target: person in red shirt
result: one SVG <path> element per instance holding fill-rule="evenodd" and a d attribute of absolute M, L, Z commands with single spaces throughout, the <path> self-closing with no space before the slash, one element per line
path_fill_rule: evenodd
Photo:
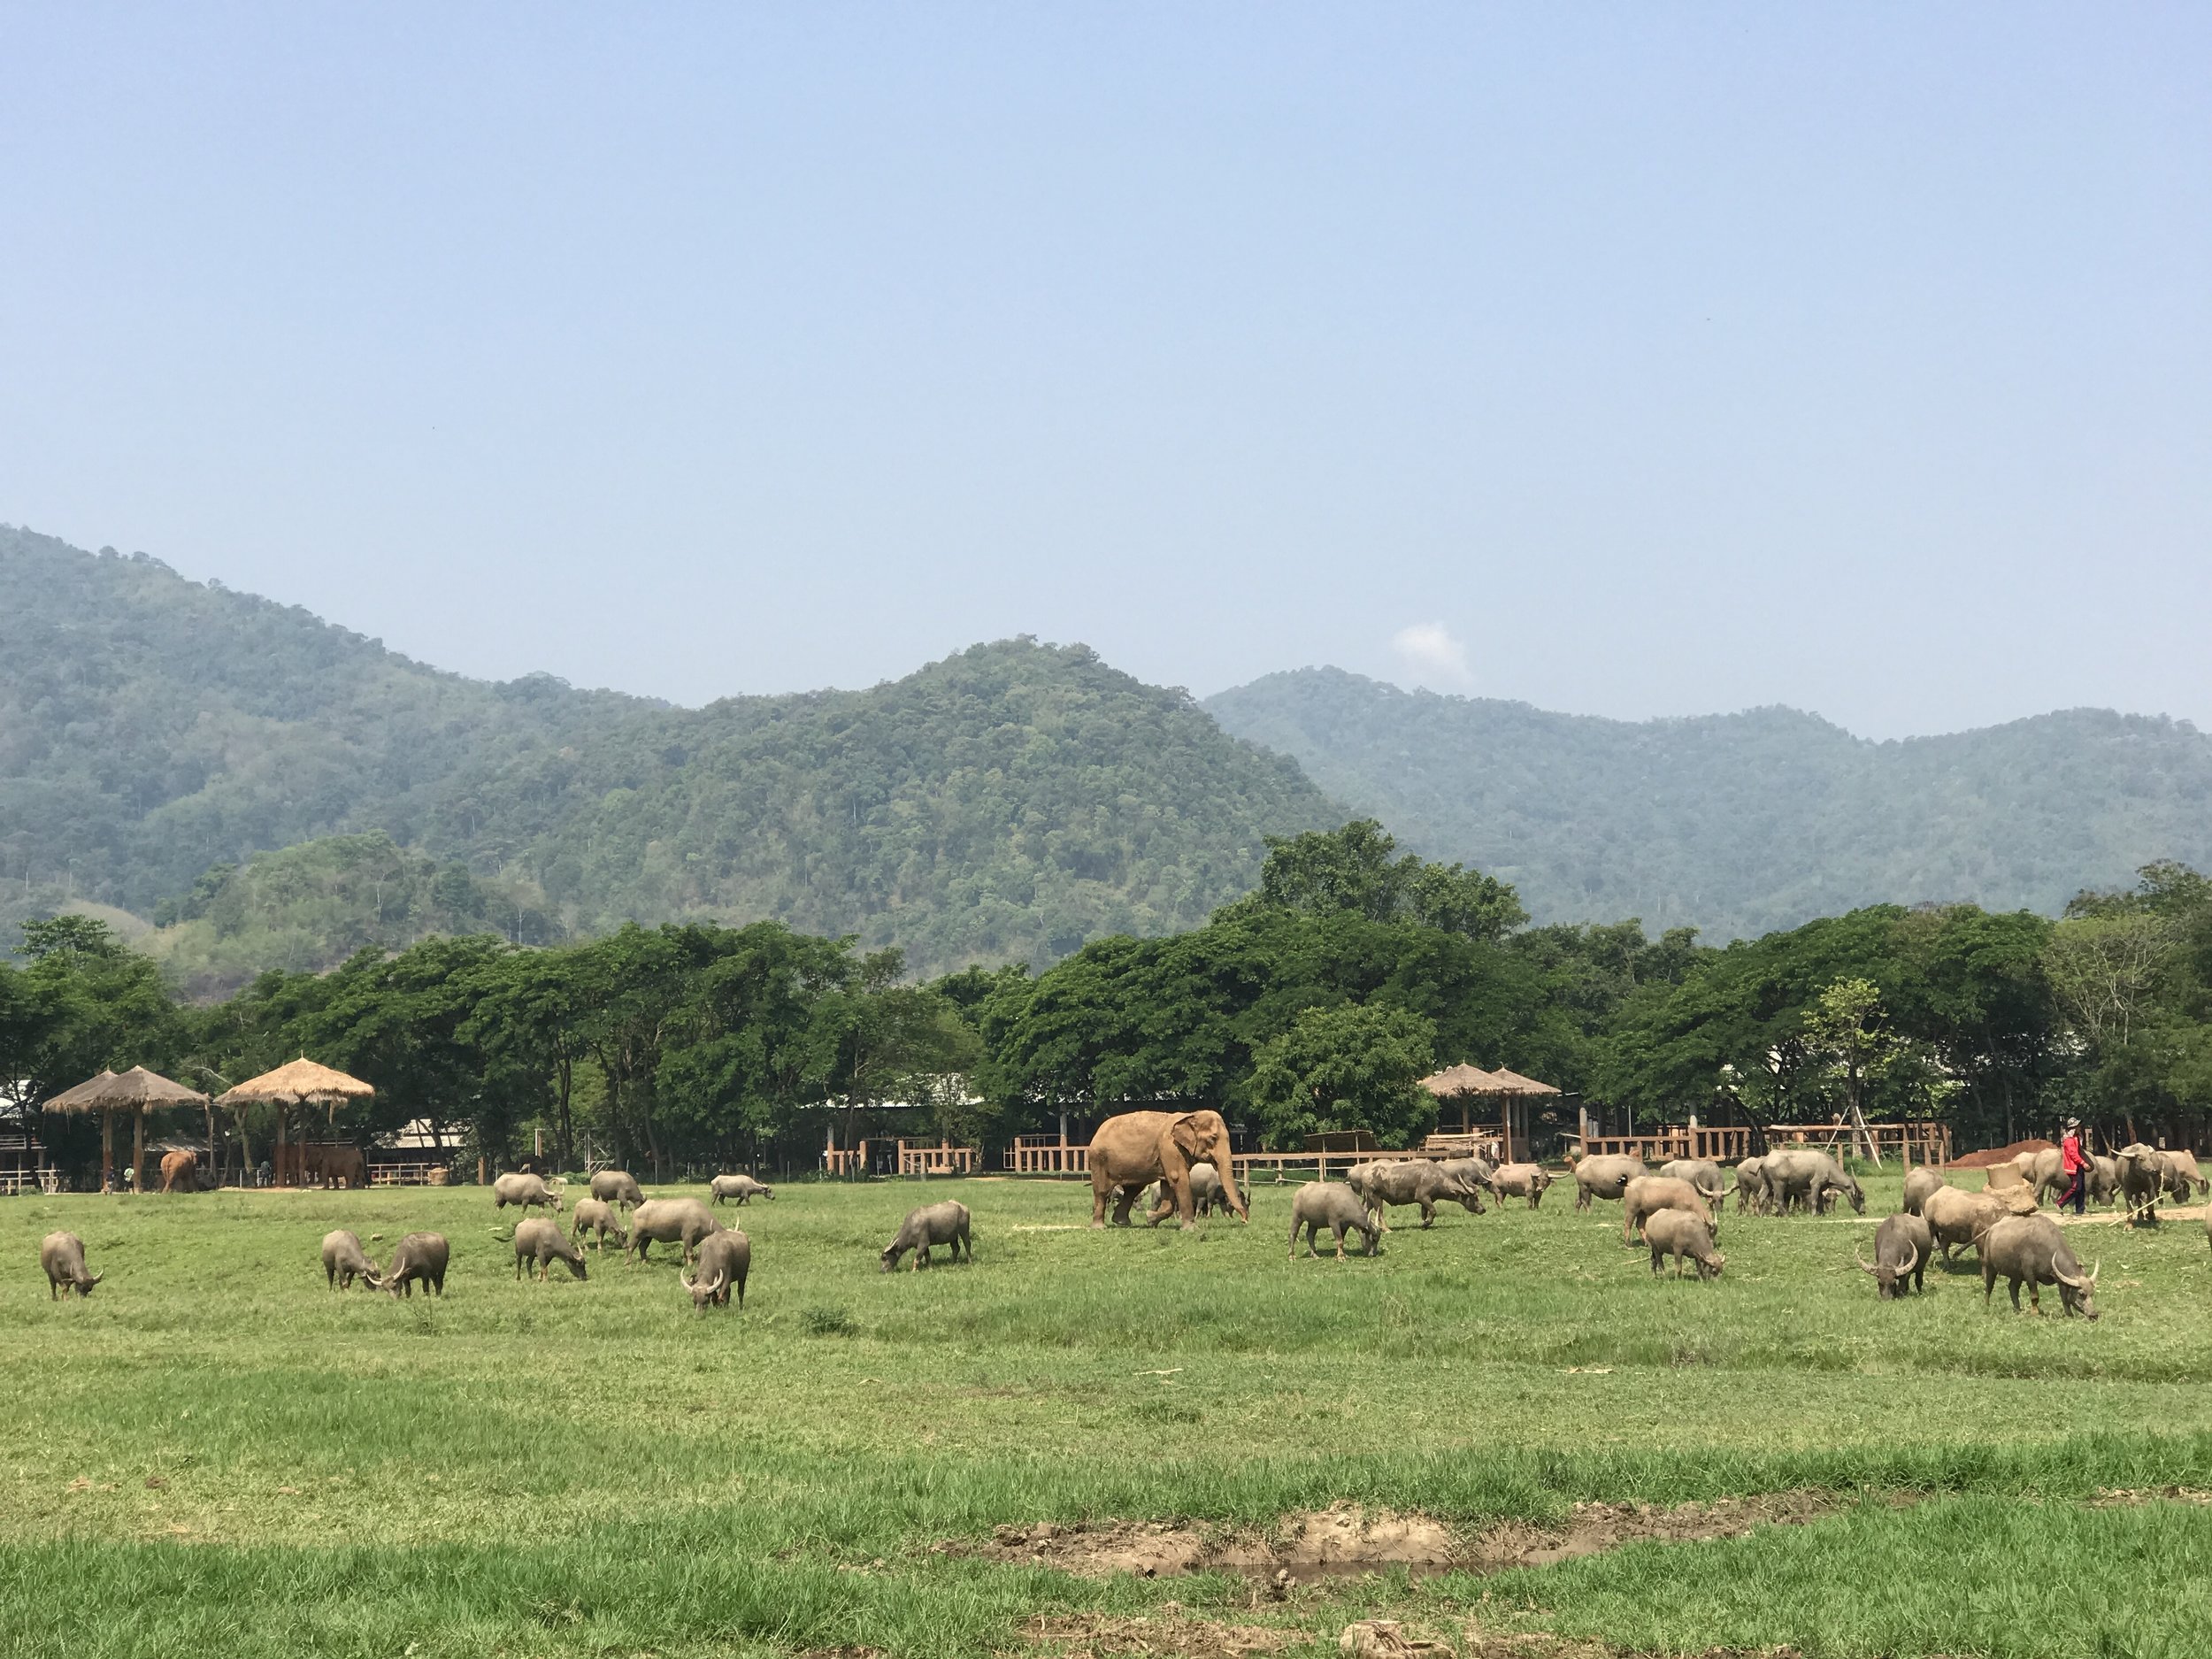
<path fill-rule="evenodd" d="M 2082 1145 L 2079 1119 L 2070 1118 L 2066 1120 L 2061 1148 L 2062 1172 L 2070 1178 L 2071 1184 L 2059 1202 L 2062 1210 L 2070 1201 L 2078 1216 L 2085 1214 L 2087 1192 L 2087 1176 L 2093 1162 Z"/>

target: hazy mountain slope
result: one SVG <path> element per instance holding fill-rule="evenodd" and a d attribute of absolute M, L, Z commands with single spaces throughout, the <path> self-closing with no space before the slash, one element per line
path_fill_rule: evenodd
<path fill-rule="evenodd" d="M 89 555 L 28 532 L 0 528 L 0 892 L 10 912 L 86 897 L 145 913 L 188 895 L 209 866 L 319 837 L 383 831 L 400 845 L 497 883 L 495 908 L 544 911 L 536 926 L 592 932 L 626 919 L 772 918 L 907 948 L 918 966 L 1059 956 L 1100 931 L 1159 931 L 1194 924 L 1255 877 L 1267 835 L 1325 825 L 1337 811 L 1291 762 L 1230 739 L 1183 694 L 1148 687 L 1104 665 L 1087 649 L 1017 641 L 980 647 L 871 690 L 729 700 L 692 711 L 542 678 L 495 685 L 436 672 L 294 608 L 186 580 L 154 559 Z M 400 924 L 362 910 L 364 842 L 237 879 L 226 902 L 205 902 L 187 957 L 233 974 L 254 954 L 237 930 L 267 927 L 288 962 L 325 957 Z M 312 902 L 288 897 L 312 869 Z"/>
<path fill-rule="evenodd" d="M 1875 744 L 1811 716 L 1783 709 L 1638 724 L 1548 713 L 1525 704 L 1409 692 L 1329 668 L 1271 675 L 1206 702 L 1225 729 L 1295 758 L 1329 794 L 1379 818 L 1425 855 L 1471 862 L 1513 881 L 1539 920 L 1643 918 L 1648 927 L 1693 923 L 1718 936 L 1755 933 L 1878 901 L 1962 900 L 2054 912 L 2082 886 L 2124 883 L 2139 864 L 2165 856 L 2212 866 L 2212 741 L 2183 722 L 2078 710 L 1949 736 Z"/>

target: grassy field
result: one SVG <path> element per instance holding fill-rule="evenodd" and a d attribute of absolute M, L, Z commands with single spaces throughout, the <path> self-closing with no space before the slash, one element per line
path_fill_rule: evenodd
<path fill-rule="evenodd" d="M 0 1652 L 46 1655 L 634 1655 L 1221 1651 L 1228 1625 L 1319 1653 L 1351 1617 L 1394 1617 L 1439 1634 L 1552 1632 L 1641 1654 L 1796 1646 L 1809 1655 L 2200 1655 L 2212 1647 L 2212 1269 L 2200 1224 L 2077 1233 L 2084 1261 L 2102 1258 L 2098 1324 L 1984 1310 L 1978 1272 L 1932 1271 L 1924 1298 L 1883 1305 L 1851 1259 L 1896 1189 L 1873 1178 L 1867 1219 L 1726 1219 L 1722 1281 L 1657 1281 L 1620 1241 L 1617 1206 L 1578 1217 L 1558 1189 L 1540 1211 L 1446 1212 L 1425 1235 L 1409 1219 L 1377 1260 L 1285 1262 L 1289 1188 L 1260 1187 L 1250 1227 L 1089 1233 L 1087 1187 L 998 1180 L 932 1184 L 976 1212 L 974 1266 L 883 1277 L 875 1256 L 918 1187 L 797 1186 L 737 1211 L 755 1246 L 748 1307 L 696 1317 L 670 1265 L 595 1262 L 588 1281 L 518 1282 L 480 1189 L 0 1200 L 0 1333 L 12 1387 L 0 1471 Z M 1278 1601 L 1237 1574 L 1100 1578 L 930 1546 L 985 1540 L 1001 1525 L 1182 1517 L 1233 1535 L 1343 1502 L 1439 1517 L 1468 1539 L 1508 1521 L 1557 1528 L 1581 1502 L 1674 1503 L 1811 1488 L 1832 1497 L 1819 1518 L 1701 1542 L 1643 1542 L 1548 1566 L 1317 1579 Z M 442 1230 L 456 1251 L 442 1302 L 326 1291 L 317 1244 L 333 1225 L 369 1234 Z M 35 1248 L 52 1227 L 77 1231 L 105 1281 L 88 1302 L 50 1302 Z"/>

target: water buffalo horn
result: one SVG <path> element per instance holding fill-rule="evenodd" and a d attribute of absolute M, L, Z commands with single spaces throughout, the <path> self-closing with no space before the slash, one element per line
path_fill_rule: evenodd
<path fill-rule="evenodd" d="M 1916 1246 L 1909 1246 L 1911 1251 L 1908 1263 L 1898 1271 L 1897 1278 L 1901 1279 L 1910 1276 L 1918 1264 L 1919 1259 Z"/>
<path fill-rule="evenodd" d="M 1863 1255 L 1855 1248 L 1855 1256 L 1860 1268 L 1866 1272 L 1878 1276 L 1880 1271 L 1878 1266 L 1867 1263 Z"/>
<path fill-rule="evenodd" d="M 105 1275 L 103 1270 L 101 1273 L 94 1274 L 89 1282 L 94 1285 L 100 1283 Z"/>
<path fill-rule="evenodd" d="M 680 1267 L 679 1272 L 680 1285 L 688 1292 L 692 1292 L 695 1287 L 694 1280 L 686 1275 Z"/>

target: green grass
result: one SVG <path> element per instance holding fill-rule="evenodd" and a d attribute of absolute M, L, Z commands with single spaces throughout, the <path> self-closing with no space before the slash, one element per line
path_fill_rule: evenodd
<path fill-rule="evenodd" d="M 1657 1652 L 1795 1642 L 1809 1655 L 2178 1655 L 2212 1650 L 2212 1606 L 2195 1566 L 2212 1552 L 2212 1511 L 2182 1501 L 2094 1509 L 2080 1502 L 2108 1487 L 2212 1486 L 2207 1242 L 2195 1224 L 2077 1239 L 2103 1262 L 2100 1324 L 1984 1310 L 1977 1273 L 1932 1271 L 1926 1297 L 1880 1305 L 1850 1255 L 1893 1200 L 1894 1182 L 1872 1181 L 1868 1220 L 1726 1220 L 1721 1282 L 1655 1281 L 1619 1240 L 1617 1206 L 1578 1217 L 1566 1200 L 1400 1230 L 1378 1261 L 1285 1263 L 1287 1189 L 1259 1188 L 1252 1228 L 1090 1233 L 1087 1190 L 1071 1184 L 956 1183 L 978 1217 L 975 1266 L 884 1277 L 874 1258 L 918 1187 L 786 1186 L 779 1201 L 721 1212 L 754 1238 L 748 1308 L 697 1317 L 668 1265 L 595 1264 L 588 1282 L 518 1283 L 481 1190 L 0 1200 L 0 1336 L 13 1387 L 0 1459 L 0 1652 L 49 1655 L 756 1655 L 859 1644 L 917 1656 L 1019 1649 L 1025 1616 L 1180 1602 L 1187 1614 L 1284 1623 L 1320 1640 L 1362 1613 L 1587 1635 Z M 1341 1499 L 1426 1511 L 1463 1525 L 1560 1517 L 1578 1499 L 1677 1501 L 1811 1486 L 1846 1495 L 1830 1517 L 1737 1540 L 1660 1546 L 1487 1578 L 1338 1580 L 1256 1613 L 1240 1580 L 1088 1581 L 1040 1569 L 927 1554 L 928 1544 L 1019 1520 L 1180 1517 L 1256 1526 Z M 385 1234 L 435 1227 L 456 1250 L 444 1301 L 326 1292 L 316 1248 L 332 1225 Z M 56 1225 L 79 1232 L 105 1282 L 88 1302 L 49 1302 L 36 1240 Z"/>

